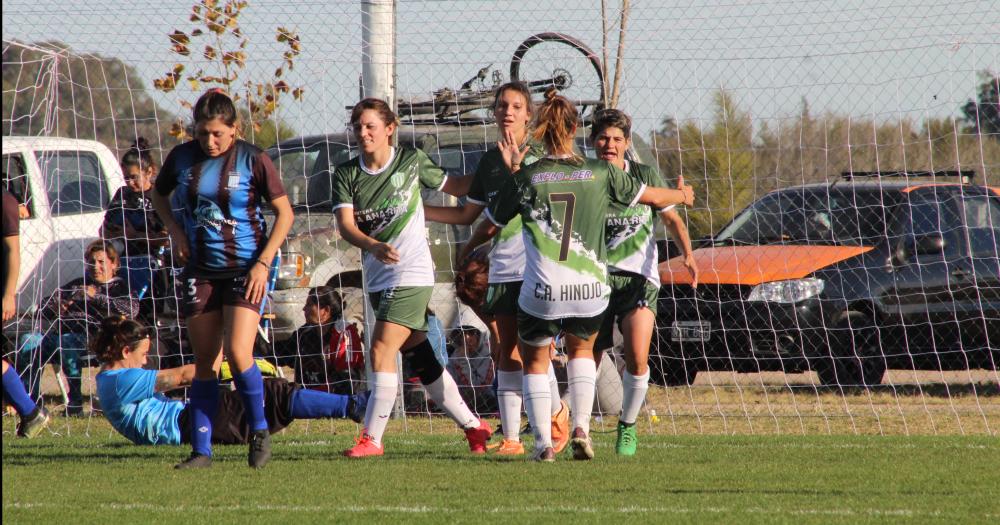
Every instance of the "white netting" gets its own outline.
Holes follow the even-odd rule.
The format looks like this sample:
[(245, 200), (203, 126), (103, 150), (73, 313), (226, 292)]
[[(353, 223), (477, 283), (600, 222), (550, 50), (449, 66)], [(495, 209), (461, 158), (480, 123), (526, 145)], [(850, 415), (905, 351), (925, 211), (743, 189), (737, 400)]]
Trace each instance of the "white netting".
[[(701, 251), (699, 293), (684, 284), (663, 287), (650, 363), (658, 386), (648, 393), (646, 428), (653, 432), (995, 433), (1000, 425), (997, 349), (1000, 344), (1000, 207), (995, 193), (941, 186), (903, 191), (929, 178), (842, 178), (841, 172), (973, 171), (973, 186), (1000, 186), (1000, 115), (997, 82), (1000, 16), (991, 1), (834, 3), (809, 0), (679, 6), (667, 2), (632, 1), (627, 17), (617, 106), (633, 116), (636, 153), (671, 182), (681, 175), (696, 188), (697, 204), (684, 215), (693, 239), (717, 234), (744, 208), (756, 202), (754, 211)], [(360, 97), (362, 2), (248, 2), (238, 17), (239, 34), (216, 39), (201, 20), (191, 21), (191, 3), (78, 3), (6, 1), (3, 12), (3, 89), (4, 179), (27, 207), (22, 225), (22, 272), (18, 322), (4, 329), (17, 348), (9, 356), (21, 365), (59, 361), (60, 353), (41, 352), (39, 337), (58, 335), (33, 309), (58, 287), (83, 273), (83, 246), (97, 235), (110, 196), (122, 182), (117, 160), (140, 135), (153, 145), (157, 162), (174, 146), (196, 96), (236, 70), (244, 107), (265, 118), (247, 136), (272, 151), (296, 209), (296, 238), (286, 249), (287, 268), (272, 299), (273, 337), (281, 339), (303, 322), (301, 311), (308, 287), (329, 284), (344, 295), (346, 316), (367, 338), (358, 251), (336, 238), (329, 203), (329, 167), (350, 157), (347, 108)], [(453, 174), (471, 173), (483, 151), (497, 139), (489, 117), (489, 88), (510, 78), (512, 56), (527, 41), (517, 60), (521, 80), (554, 81), (590, 111), (612, 93), (621, 16), (619, 2), (610, 2), (603, 25), (600, 2), (398, 1), (396, 8), (395, 102), (405, 117), (399, 140), (424, 148)], [(468, 236), (469, 228), (427, 225), (439, 285), (431, 302), (446, 337), (456, 325), (485, 326), (453, 297), (453, 247)], [(165, 282), (149, 286), (147, 314), (158, 320), (165, 364), (190, 359), (172, 300), (169, 253), (154, 262)], [(620, 355), (602, 366), (599, 402), (603, 414), (614, 415), (620, 404)], [(450, 363), (473, 383), (492, 381), (487, 348)], [(365, 371), (356, 367), (317, 378), (324, 388), (363, 388)], [(471, 404), (491, 412), (492, 389), (480, 384), (465, 389)], [(410, 415), (432, 413), (416, 386), (403, 394)], [(256, 113), (268, 93), (278, 80), (287, 87), (273, 111)], [(814, 278), (851, 300), (816, 302)], [(604, 83), (585, 47), (611, 59)], [(153, 88), (172, 72), (179, 72), (169, 93)], [(294, 358), (324, 357), (315, 349), (299, 347)], [(89, 393), (94, 369), (83, 368), (84, 391)], [(223, 50), (246, 53), (222, 64)], [(190, 48), (187, 57), (170, 50), (176, 44)], [(212, 46), (218, 60), (206, 60), (205, 44)], [(43, 390), (58, 392), (46, 375)], [(430, 202), (458, 202), (435, 194)], [(142, 279), (129, 283), (138, 296)], [(569, 36), (531, 39), (545, 33)]]

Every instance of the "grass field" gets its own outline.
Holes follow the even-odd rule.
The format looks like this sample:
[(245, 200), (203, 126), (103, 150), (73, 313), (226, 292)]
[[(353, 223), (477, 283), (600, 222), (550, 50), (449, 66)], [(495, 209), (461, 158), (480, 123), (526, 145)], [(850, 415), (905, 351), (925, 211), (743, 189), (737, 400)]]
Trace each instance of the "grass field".
[(460, 434), (443, 421), (411, 421), (406, 432), (392, 428), (386, 442), (388, 457), (358, 463), (337, 456), (350, 442), (355, 426), (347, 423), (297, 424), (275, 438), (275, 460), (260, 472), (245, 467), (245, 447), (217, 447), (217, 464), (208, 471), (178, 472), (171, 465), (186, 455), (185, 447), (137, 447), (128, 443), (99, 418), (63, 420), (71, 435), (48, 435), (29, 441), (12, 438), (13, 418), (3, 418), (3, 522), (8, 523), (123, 523), (370, 522), (553, 522), (607, 522), (609, 518), (633, 522), (794, 523), (1000, 523), (1000, 441), (991, 436), (944, 437), (868, 436), (641, 436), (639, 456), (626, 460), (613, 456), (613, 434), (595, 434), (596, 460), (578, 463), (562, 455), (554, 465), (468, 456)]

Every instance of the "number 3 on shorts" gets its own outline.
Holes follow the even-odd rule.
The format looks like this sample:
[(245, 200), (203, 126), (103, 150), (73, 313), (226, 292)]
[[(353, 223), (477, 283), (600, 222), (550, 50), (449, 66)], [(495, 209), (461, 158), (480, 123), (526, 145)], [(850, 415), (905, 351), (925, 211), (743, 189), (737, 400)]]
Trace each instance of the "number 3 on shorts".
[(197, 294), (196, 283), (196, 279), (190, 278), (187, 281), (187, 293), (190, 299), (194, 299)]
[(561, 202), (565, 203), (565, 207), (560, 244), (560, 251), (558, 260), (561, 262), (567, 260), (568, 256), (575, 206), (575, 193), (554, 193), (549, 196), (551, 203)]

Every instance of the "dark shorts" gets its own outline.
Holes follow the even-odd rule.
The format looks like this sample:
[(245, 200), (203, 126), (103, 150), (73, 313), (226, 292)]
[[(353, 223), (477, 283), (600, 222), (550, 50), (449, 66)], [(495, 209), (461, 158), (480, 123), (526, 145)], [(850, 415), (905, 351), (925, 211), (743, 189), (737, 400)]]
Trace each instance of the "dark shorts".
[(494, 283), (489, 284), (483, 305), (480, 310), (485, 314), (492, 315), (499, 315), (516, 316), (518, 311), (518, 299), (523, 281), (512, 281), (514, 282)]
[(604, 317), (595, 346), (598, 350), (613, 347), (613, 329), (616, 321), (621, 331), (622, 318), (630, 312), (638, 308), (649, 308), (655, 316), (657, 309), (658, 289), (644, 277), (637, 273), (610, 273), (608, 283), (611, 289), (609, 305)]
[(183, 272), (181, 276), (183, 291), (182, 313), (187, 318), (222, 310), (225, 306), (247, 308), (256, 312), (260, 312), (260, 302), (255, 303), (245, 300), (245, 276), (226, 278), (209, 278), (195, 277)]
[[(212, 444), (247, 444), (249, 439), (249, 427), (247, 423), (242, 398), (237, 390), (225, 390), (220, 393), (217, 415), (213, 421)], [(264, 399), (265, 415), (270, 433), (277, 433), (289, 425), (293, 420), (291, 409), (292, 395), (301, 386), (279, 378), (264, 378)], [(189, 404), (180, 412), (179, 421), (182, 443), (190, 443)]]
[(538, 318), (519, 310), (517, 318), (519, 340), (532, 346), (544, 346), (550, 343), (555, 336), (562, 332), (584, 339), (588, 339), (599, 331), (604, 314), (588, 318), (574, 317), (551, 320)]
[(427, 310), (433, 290), (432, 286), (414, 286), (412, 287), (395, 287), (375, 292), (369, 293), (369, 299), (375, 313), (376, 320), (395, 323), (417, 331), (428, 331)]

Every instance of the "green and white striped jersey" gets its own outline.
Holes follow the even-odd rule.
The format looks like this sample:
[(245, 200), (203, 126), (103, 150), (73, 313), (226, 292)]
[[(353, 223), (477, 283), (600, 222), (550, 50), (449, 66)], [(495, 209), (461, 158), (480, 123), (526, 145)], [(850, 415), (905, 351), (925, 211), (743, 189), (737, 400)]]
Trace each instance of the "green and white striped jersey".
[[(519, 216), (511, 220), (493, 240), (490, 256), (488, 283), (500, 283), (522, 281), (525, 262), (525, 255), (521, 220)], [(496, 148), (491, 148), (482, 157), (473, 176), (473, 181), (467, 197), (468, 202), (487, 207), (496, 197), (502, 188), (510, 179), (512, 175), (504, 162), (500, 151)], [(544, 148), (536, 143), (531, 143), (528, 152), (522, 162), (522, 169), (544, 156)]]
[[(615, 203), (611, 203), (608, 210), (605, 230), (607, 245), (607, 259), (610, 271), (626, 271), (641, 275), (657, 287), (661, 284), (657, 268), (658, 258), (655, 234), (656, 213), (648, 206), (640, 204), (628, 207)], [(655, 169), (643, 164), (625, 161), (625, 171), (640, 182), (650, 187), (665, 187), (665, 183)], [(675, 206), (671, 205), (658, 212), (668, 211)]]
[(570, 317), (593, 317), (604, 311), (607, 306), (610, 291), (607, 285), (605, 226), (609, 204), (614, 202), (624, 206), (635, 205), (645, 186), (638, 180), (604, 160), (584, 159), (575, 162), (568, 159), (545, 158), (520, 170), (513, 178), (514, 183), (506, 185), (487, 210), (489, 220), (502, 227), (519, 214), (522, 220), (525, 240), (526, 266), (519, 301), (520, 308), (530, 315), (544, 319), (558, 319)]
[(434, 286), (433, 264), (427, 241), (422, 199), (420, 193), (421, 188), (441, 190), (448, 176), (423, 151), (403, 147), (393, 148), (391, 159), (383, 169), (376, 171), (368, 170), (361, 155), (337, 166), (332, 181), (333, 208), (351, 207), (357, 224), (362, 232), (378, 241), (388, 243), (398, 251), (400, 260), (397, 264), (385, 265), (368, 252), (363, 253), (363, 269), (368, 293), (400, 286)]

